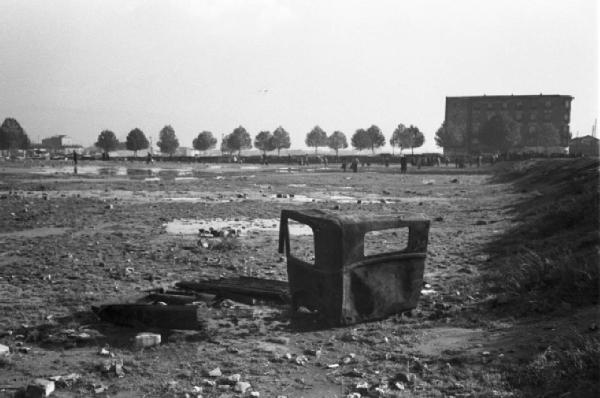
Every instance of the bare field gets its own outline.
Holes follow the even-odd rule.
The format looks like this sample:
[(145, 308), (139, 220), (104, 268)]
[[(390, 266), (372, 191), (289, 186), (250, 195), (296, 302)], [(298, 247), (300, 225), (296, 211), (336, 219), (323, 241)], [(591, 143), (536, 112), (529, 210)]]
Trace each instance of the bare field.
[[(490, 292), (482, 281), (499, 254), (485, 251), (522, 221), (515, 216), (514, 207), (541, 192), (515, 188), (509, 183), (494, 182), (491, 169), (422, 168), (401, 176), (399, 169), (376, 166), (345, 174), (336, 168), (240, 165), (157, 164), (97, 162), (80, 164), (77, 176), (69, 164), (49, 163), (0, 163), (0, 343), (10, 347), (11, 355), (0, 359), (0, 396), (10, 396), (33, 379), (78, 373), (78, 380), (59, 384), (53, 396), (173, 397), (194, 396), (213, 397), (248, 396), (252, 390), (264, 397), (342, 397), (354, 392), (366, 396), (531, 396), (531, 391), (515, 382), (513, 371), (576, 335), (598, 335), (590, 325), (597, 320), (597, 307), (560, 305), (553, 311), (530, 312), (519, 317), (500, 291)], [(177, 281), (246, 275), (286, 281), (286, 263), (277, 250), (277, 221), (282, 208), (317, 208), (371, 215), (419, 212), (431, 220), (424, 289), (417, 310), (380, 321), (328, 329), (312, 314), (291, 314), (288, 306), (267, 304), (247, 305), (226, 300), (204, 307), (207, 327), (199, 332), (164, 332), (162, 345), (138, 351), (130, 342), (136, 331), (100, 322), (90, 310), (93, 305), (137, 300), (148, 289), (170, 286)], [(224, 248), (204, 248), (198, 245), (197, 228), (214, 226), (243, 229), (239, 244)], [(207, 374), (218, 366), (224, 377), (238, 374), (252, 386), (244, 395)], [(102, 370), (103, 356), (98, 353), (103, 347), (123, 363), (124, 373), (118, 377)], [(385, 249), (386, 240), (374, 242), (374, 250)]]

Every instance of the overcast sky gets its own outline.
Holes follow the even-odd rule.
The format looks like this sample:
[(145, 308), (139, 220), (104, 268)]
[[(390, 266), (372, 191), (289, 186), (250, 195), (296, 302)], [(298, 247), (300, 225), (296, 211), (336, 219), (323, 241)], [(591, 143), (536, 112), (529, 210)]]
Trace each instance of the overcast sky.
[(433, 135), (444, 119), (445, 96), (508, 94), (564, 94), (573, 96), (571, 131), (587, 134), (598, 113), (598, 13), (596, 0), (507, 0), (497, 1), (463, 0), (368, 1), (208, 0), (31, 1), (25, 0), (0, 0), (0, 118), (15, 117), (33, 140), (57, 134), (68, 134), (85, 147), (93, 143), (102, 129), (112, 129), (121, 140), (136, 126), (156, 140), (163, 125), (172, 124), (182, 146), (190, 146), (194, 135), (203, 130), (212, 131), (218, 139), (242, 124), (252, 136), (261, 130), (272, 130), (281, 125), (292, 134), (292, 147), (303, 147), (305, 134), (317, 123), (328, 133), (341, 129), (349, 138), (357, 128), (379, 125), (388, 140), (397, 123), (417, 125), (426, 135), (425, 149), (435, 149)]

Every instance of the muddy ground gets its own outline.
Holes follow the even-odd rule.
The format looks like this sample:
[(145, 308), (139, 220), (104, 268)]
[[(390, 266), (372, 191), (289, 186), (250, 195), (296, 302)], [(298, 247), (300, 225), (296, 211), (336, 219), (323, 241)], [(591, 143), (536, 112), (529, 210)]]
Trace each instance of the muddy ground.
[[(248, 396), (257, 391), (261, 397), (303, 397), (382, 396), (519, 396), (523, 394), (510, 372), (574, 334), (599, 333), (590, 326), (597, 318), (597, 307), (573, 308), (567, 303), (553, 311), (519, 317), (501, 309), (506, 300), (501, 293), (486, 291), (480, 277), (495, 259), (484, 248), (519, 222), (511, 211), (514, 205), (539, 192), (517, 191), (509, 184), (492, 183), (492, 169), (422, 168), (401, 176), (398, 169), (375, 166), (361, 169), (359, 173), (343, 173), (332, 164), (329, 169), (310, 167), (167, 164), (154, 165), (102, 162), (80, 164), (77, 176), (69, 164), (48, 162), (32, 164), (0, 163), (0, 343), (10, 347), (10, 354), (0, 359), (0, 396), (10, 396), (36, 378), (78, 374), (76, 380), (59, 381), (53, 396), (170, 397), (196, 396), (211, 397)], [(178, 281), (245, 275), (286, 281), (286, 261), (277, 251), (277, 220), (282, 209), (315, 208), (372, 215), (416, 212), (425, 214), (431, 221), (423, 294), (415, 311), (378, 321), (337, 328), (327, 327), (314, 313), (292, 313), (287, 305), (268, 303), (249, 305), (228, 300), (205, 303), (201, 309), (207, 327), (198, 331), (163, 331), (162, 345), (137, 351), (130, 340), (138, 331), (100, 322), (91, 311), (91, 305), (136, 301), (149, 289), (169, 286)], [(232, 245), (205, 248), (198, 244), (197, 225), (220, 226), (234, 223), (244, 234)], [(384, 250), (394, 240), (380, 237), (371, 242), (373, 251)], [(103, 362), (123, 360), (123, 372), (105, 371)], [(252, 386), (245, 393), (235, 392), (235, 374)], [(210, 377), (207, 372), (219, 367), (222, 377)], [(105, 347), (108, 357), (99, 353)]]

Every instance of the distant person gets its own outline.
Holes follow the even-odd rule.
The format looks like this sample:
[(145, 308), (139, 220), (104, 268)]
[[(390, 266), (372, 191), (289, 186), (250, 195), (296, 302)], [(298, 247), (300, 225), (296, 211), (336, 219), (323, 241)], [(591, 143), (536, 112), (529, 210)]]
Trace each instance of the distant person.
[(325, 168), (328, 168), (328, 160), (326, 156), (324, 157), (323, 158), (323, 163)]
[(153, 163), (153, 158), (151, 153), (149, 151), (147, 154), (146, 163), (148, 164)]
[(343, 170), (343, 172), (346, 172), (347, 166), (347, 161), (344, 157), (344, 159), (342, 159), (342, 162), (341, 167)]
[(407, 159), (405, 156), (401, 156), (400, 160), (401, 170), (401, 174), (406, 174), (407, 170)]
[(478, 155), (477, 160), (477, 167), (480, 168), (482, 164), (482, 156), (480, 155)]
[(351, 163), (350, 167), (353, 172), (356, 173), (358, 170), (359, 159), (358, 158), (354, 158)]
[(77, 168), (78, 160), (78, 155), (76, 151), (74, 149), (72, 156), (74, 168), (74, 174), (77, 174), (78, 172)]

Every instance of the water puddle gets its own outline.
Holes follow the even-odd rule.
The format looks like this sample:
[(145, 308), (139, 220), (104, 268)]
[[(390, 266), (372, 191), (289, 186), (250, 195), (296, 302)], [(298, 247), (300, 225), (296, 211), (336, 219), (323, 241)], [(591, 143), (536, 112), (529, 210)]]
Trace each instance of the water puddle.
[[(208, 230), (213, 229), (218, 230), (233, 229), (242, 236), (255, 232), (262, 233), (278, 233), (279, 229), (279, 219), (252, 219), (248, 220), (236, 219), (226, 219), (216, 218), (207, 220), (187, 219), (176, 219), (163, 225), (168, 234), (196, 235), (200, 229)], [(312, 231), (310, 227), (302, 224), (289, 224), (290, 235), (312, 235)]]

